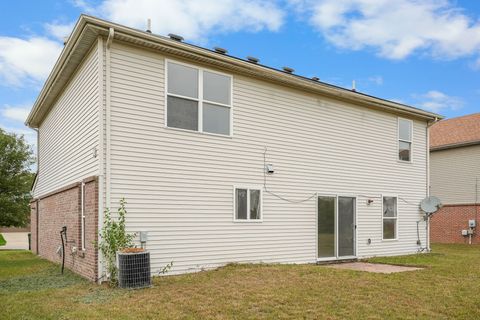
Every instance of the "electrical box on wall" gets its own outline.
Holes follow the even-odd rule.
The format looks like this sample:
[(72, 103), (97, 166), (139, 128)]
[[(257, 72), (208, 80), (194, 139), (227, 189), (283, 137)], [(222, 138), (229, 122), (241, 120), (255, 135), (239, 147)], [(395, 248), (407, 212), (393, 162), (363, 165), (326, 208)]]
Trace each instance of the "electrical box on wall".
[(147, 242), (148, 238), (148, 232), (146, 231), (141, 231), (140, 234), (140, 242), (145, 243)]
[(469, 228), (475, 228), (476, 226), (476, 221), (472, 219), (470, 221), (469, 219), (468, 225), (469, 223)]
[(468, 236), (468, 230), (463, 230), (461, 231), (462, 235), (463, 236)]

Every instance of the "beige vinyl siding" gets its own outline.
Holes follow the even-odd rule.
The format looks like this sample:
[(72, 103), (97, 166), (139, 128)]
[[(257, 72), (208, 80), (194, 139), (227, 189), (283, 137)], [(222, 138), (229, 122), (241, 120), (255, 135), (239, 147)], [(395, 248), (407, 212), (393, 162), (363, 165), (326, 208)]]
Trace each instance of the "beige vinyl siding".
[[(264, 150), (267, 146), (267, 162), (274, 165), (275, 173), (267, 178), (267, 189), (296, 202), (317, 193), (357, 195), (357, 251), (359, 256), (413, 254), (417, 249), (416, 221), (422, 218), (417, 205), (426, 194), (426, 122), (413, 121), (413, 163), (398, 162), (397, 119), (396, 115), (332, 101), (314, 95), (233, 74), (233, 137), (210, 135), (165, 128), (164, 64), (165, 57), (149, 51), (114, 43), (112, 49), (111, 87), (112, 93), (112, 152), (111, 161), (112, 205), (115, 209), (121, 197), (127, 198), (127, 221), (129, 231), (148, 231), (147, 248), (152, 252), (152, 273), (173, 260), (173, 273), (194, 271), (231, 262), (259, 262), (304, 263), (316, 261), (316, 198), (300, 204), (288, 203), (264, 192), (262, 223), (234, 223), (233, 218), (233, 185), (263, 187)], [(397, 195), (406, 201), (398, 200), (399, 241), (382, 241), (381, 194)], [(420, 224), (423, 245), (425, 241), (424, 224)], [(367, 199), (374, 199), (373, 203), (367, 206)], [(369, 237), (373, 243), (367, 245)]]
[(98, 148), (98, 132), (99, 128), (98, 115), (99, 106), (98, 55), (96, 45), (89, 53), (44, 120), (39, 127), (39, 172), (33, 196), (38, 197), (84, 178), (97, 174), (98, 166), (98, 158), (94, 156), (94, 149)]
[(477, 184), (477, 179), (480, 180), (480, 145), (463, 147), (430, 152), (431, 164), (431, 194), (440, 198), (443, 204), (473, 204), (476, 200), (476, 194), (480, 193), (480, 188)]

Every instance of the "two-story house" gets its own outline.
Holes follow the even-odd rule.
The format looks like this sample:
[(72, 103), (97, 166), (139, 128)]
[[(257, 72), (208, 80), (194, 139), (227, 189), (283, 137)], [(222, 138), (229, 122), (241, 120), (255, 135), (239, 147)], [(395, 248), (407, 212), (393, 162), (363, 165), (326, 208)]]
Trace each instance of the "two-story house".
[(185, 273), (220, 266), (231, 262), (302, 263), (376, 256), (411, 254), (428, 248), (427, 229), (418, 203), (428, 195), (428, 129), (439, 115), (296, 75), (290, 68), (279, 70), (262, 65), (255, 59), (242, 59), (231, 56), (219, 48), (211, 50), (185, 43), (179, 36), (164, 37), (87, 16), (81, 16), (51, 74), (47, 80), (27, 120), (27, 125), (38, 130), (38, 173), (33, 190), (32, 215), (33, 251), (56, 262), (62, 226), (67, 226), (66, 266), (92, 280), (102, 276), (102, 260), (92, 243), (97, 240), (105, 208), (116, 209), (121, 198), (126, 198), (128, 232), (147, 232), (147, 249), (151, 252), (153, 273), (173, 260), (172, 273)]
[(459, 117), (440, 121), (431, 127), (430, 134), (430, 156), (431, 194), (440, 198), (443, 206), (432, 218), (431, 225), (431, 241), (442, 243), (480, 243), (479, 231), (480, 197), (480, 113)]

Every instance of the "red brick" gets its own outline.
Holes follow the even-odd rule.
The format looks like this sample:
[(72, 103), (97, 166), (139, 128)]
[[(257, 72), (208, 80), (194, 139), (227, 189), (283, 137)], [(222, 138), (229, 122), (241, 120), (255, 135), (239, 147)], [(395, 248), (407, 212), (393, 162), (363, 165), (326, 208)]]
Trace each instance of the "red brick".
[(479, 234), (480, 230), (478, 216), (480, 213), (480, 205), (445, 205), (436, 213), (432, 217), (430, 227), (431, 225), (430, 237), (432, 243), (468, 243), (470, 237), (466, 236), (462, 236), (461, 231), (468, 229), (468, 221), (477, 219), (477, 227), (473, 236), (472, 237), (472, 244), (480, 244), (480, 238)]
[[(85, 226), (86, 235), (85, 246), (85, 251), (81, 251), (81, 202), (80, 185), (78, 184), (66, 189), (62, 189), (57, 193), (54, 192), (44, 198), (37, 200), (31, 202), (31, 217), (32, 251), (49, 260), (58, 263), (62, 262), (61, 256), (57, 254), (57, 250), (61, 245), (61, 241), (60, 232), (63, 226), (67, 226), (67, 242), (65, 248), (65, 267), (92, 281), (96, 281), (97, 277), (98, 255), (98, 251), (93, 244), (97, 241), (98, 229), (98, 184), (96, 180), (89, 180), (85, 185), (85, 215), (86, 219)], [(77, 247), (77, 254), (72, 254), (72, 247)]]

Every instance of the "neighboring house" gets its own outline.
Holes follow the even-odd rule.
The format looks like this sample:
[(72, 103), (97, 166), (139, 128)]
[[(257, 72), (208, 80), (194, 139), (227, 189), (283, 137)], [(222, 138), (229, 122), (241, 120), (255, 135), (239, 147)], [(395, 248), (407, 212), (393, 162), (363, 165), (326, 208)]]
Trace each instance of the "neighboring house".
[(289, 70), (281, 71), (227, 55), (221, 49), (211, 50), (187, 44), (175, 37), (167, 38), (82, 15), (39, 96), (27, 121), (28, 126), (39, 130), (39, 170), (33, 191), (32, 214), (33, 249), (37, 254), (59, 262), (60, 230), (67, 225), (66, 266), (94, 281), (103, 274), (101, 261), (93, 244), (97, 240), (105, 207), (115, 212), (121, 198), (127, 199), (127, 227), (129, 232), (147, 231), (148, 235), (146, 246), (151, 252), (153, 273), (173, 261), (172, 273), (191, 272), (235, 262), (303, 263), (350, 258), (408, 254), (423, 250), (429, 245), (419, 204), (428, 193), (428, 127), (439, 115), (295, 75)]
[[(479, 229), (480, 197), (480, 113), (468, 115), (441, 121), (432, 126), (430, 132), (430, 156), (431, 194), (437, 196), (442, 202), (443, 206), (431, 219), (431, 238), (432, 242), (453, 243), (480, 243)], [(476, 220), (477, 227), (469, 229), (469, 220)], [(469, 231), (474, 233), (470, 236)]]

